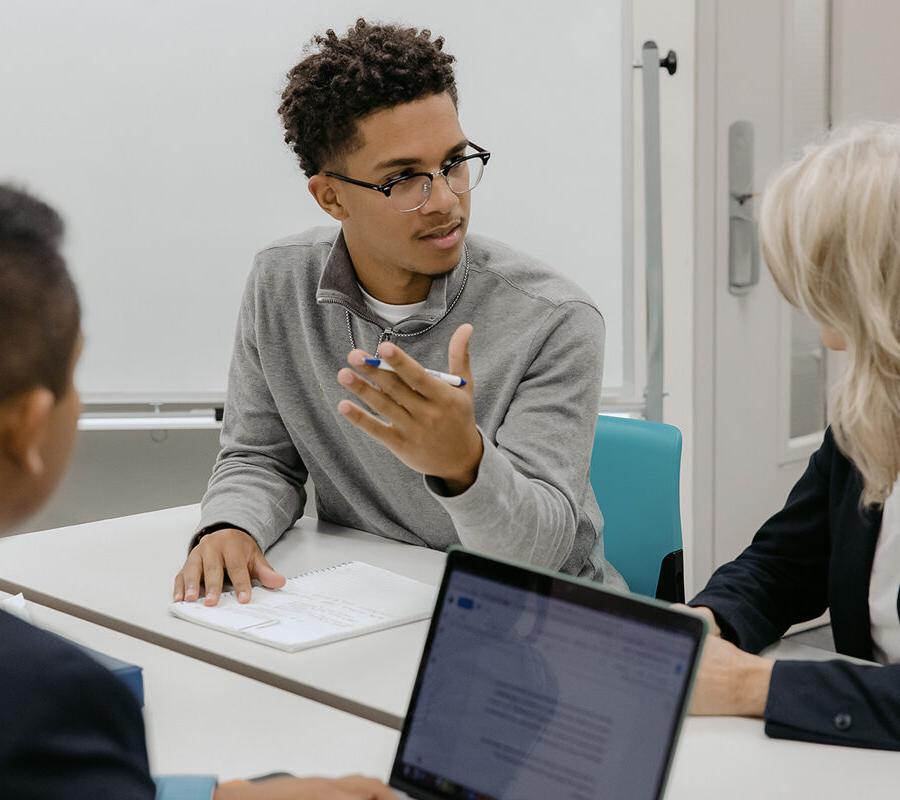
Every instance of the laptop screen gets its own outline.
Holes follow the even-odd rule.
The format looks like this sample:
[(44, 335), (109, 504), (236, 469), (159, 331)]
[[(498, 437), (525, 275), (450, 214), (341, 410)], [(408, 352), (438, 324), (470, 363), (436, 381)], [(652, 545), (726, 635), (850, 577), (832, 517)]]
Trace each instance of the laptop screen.
[(657, 798), (663, 786), (703, 628), (700, 622), (637, 600), (456, 551), (445, 576), (394, 767), (392, 784), (416, 797), (559, 799), (583, 800), (600, 797)]

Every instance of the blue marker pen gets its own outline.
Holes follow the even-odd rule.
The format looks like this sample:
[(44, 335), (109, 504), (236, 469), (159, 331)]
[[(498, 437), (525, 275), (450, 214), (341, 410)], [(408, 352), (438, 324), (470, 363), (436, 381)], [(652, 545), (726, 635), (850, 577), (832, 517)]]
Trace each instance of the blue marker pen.
[[(461, 387), (466, 385), (466, 381), (462, 377), (426, 368), (425, 372), (434, 377), (454, 387)], [(389, 372), (395, 372), (397, 371), (381, 358), (365, 358), (364, 363), (370, 366)]]

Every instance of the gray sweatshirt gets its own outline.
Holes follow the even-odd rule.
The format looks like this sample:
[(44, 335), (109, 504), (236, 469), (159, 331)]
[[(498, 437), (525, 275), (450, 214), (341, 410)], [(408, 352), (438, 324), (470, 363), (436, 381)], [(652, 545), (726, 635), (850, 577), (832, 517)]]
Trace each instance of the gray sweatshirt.
[[(313, 479), (318, 517), (403, 542), (444, 550), (452, 544), (622, 586), (622, 579), (603, 559), (601, 515), (587, 477), (601, 386), (604, 320), (584, 291), (540, 263), (492, 240), (470, 234), (459, 266), (433, 281), (423, 311), (393, 326), (370, 310), (362, 296), (344, 239), (338, 228), (319, 228), (273, 243), (258, 253), (242, 301), (228, 383), (220, 452), (202, 504), (201, 529), (225, 522), (249, 532), (264, 551), (303, 514), (306, 477)], [(337, 410), (338, 401), (351, 396), (335, 379), (354, 345), (372, 353), (380, 342), (392, 340), (424, 366), (446, 371), (449, 338), (466, 321), (475, 326), (469, 347), (474, 386), (475, 415), (485, 448), (475, 483), (459, 496), (443, 496), (441, 481), (415, 473), (380, 444), (352, 426)]]

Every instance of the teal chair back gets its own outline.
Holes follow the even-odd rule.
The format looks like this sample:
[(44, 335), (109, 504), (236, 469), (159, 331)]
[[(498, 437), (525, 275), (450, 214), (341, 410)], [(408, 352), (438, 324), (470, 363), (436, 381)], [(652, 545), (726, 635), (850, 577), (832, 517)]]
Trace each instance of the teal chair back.
[(634, 593), (674, 601), (683, 600), (682, 535), (680, 517), (680, 465), (682, 438), (679, 429), (670, 425), (638, 419), (601, 416), (597, 420), (591, 460), (590, 482), (604, 517), (605, 557), (618, 569)]

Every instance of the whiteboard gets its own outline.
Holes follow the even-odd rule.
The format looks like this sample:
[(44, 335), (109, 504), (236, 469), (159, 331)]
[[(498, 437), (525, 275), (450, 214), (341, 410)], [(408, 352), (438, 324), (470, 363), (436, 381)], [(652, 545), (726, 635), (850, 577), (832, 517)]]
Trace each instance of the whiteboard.
[(83, 297), (86, 349), (77, 379), (86, 400), (223, 397), (240, 297), (255, 252), (271, 240), (331, 221), (307, 194), (306, 180), (284, 142), (277, 111), (286, 71), (297, 62), (310, 36), (331, 26), (341, 32), (359, 16), (426, 27), (446, 38), (445, 49), (456, 56), (461, 124), (469, 137), (494, 153), (484, 178), (472, 198), (471, 231), (491, 236), (540, 258), (584, 286), (607, 320), (605, 390), (621, 387), (626, 378), (624, 326), (631, 208), (630, 15), (628, 0), (588, 0), (422, 3), (411, 0), (249, 1), (229, 0), (4, 0), (0, 32), (0, 178), (28, 187), (62, 211), (68, 224), (66, 254)]

